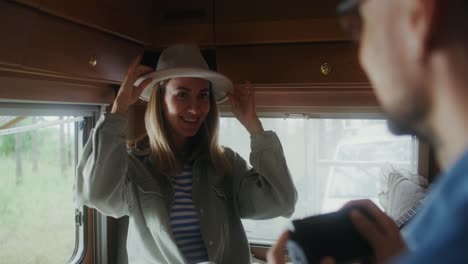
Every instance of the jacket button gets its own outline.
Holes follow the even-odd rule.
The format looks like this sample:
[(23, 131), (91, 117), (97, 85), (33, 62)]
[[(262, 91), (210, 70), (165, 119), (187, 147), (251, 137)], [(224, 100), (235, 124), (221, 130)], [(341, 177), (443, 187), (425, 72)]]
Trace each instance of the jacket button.
[(201, 215), (202, 214), (204, 213), (204, 210), (202, 209), (199, 210)]
[(214, 243), (211, 239), (209, 242), (210, 247), (211, 245), (212, 247)]

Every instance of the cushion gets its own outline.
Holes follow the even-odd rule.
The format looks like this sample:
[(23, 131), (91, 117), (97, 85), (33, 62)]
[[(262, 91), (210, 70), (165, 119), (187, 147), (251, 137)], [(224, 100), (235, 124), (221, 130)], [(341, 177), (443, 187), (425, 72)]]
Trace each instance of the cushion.
[(428, 184), (428, 180), (424, 177), (416, 174), (404, 169), (398, 169), (394, 167), (387, 167), (382, 170), (382, 183), (381, 192), (379, 195), (379, 200), (386, 213), (395, 220), (399, 218), (414, 206), (419, 201), (423, 199), (426, 195)]

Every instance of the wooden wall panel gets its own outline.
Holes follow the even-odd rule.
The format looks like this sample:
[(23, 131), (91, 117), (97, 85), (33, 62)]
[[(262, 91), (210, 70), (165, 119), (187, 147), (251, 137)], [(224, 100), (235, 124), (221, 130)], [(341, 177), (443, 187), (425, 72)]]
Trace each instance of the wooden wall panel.
[[(317, 43), (315, 44), (298, 44), (232, 47), (218, 48), (217, 53), (218, 70), (228, 76), (236, 82), (244, 80), (249, 80), (258, 85), (285, 84), (326, 84), (330, 85), (335, 84), (339, 87), (354, 87), (357, 85), (368, 85), (368, 81), (359, 65), (355, 48), (349, 43)], [(321, 68), (324, 63), (329, 64), (331, 71), (327, 74), (323, 74)]]

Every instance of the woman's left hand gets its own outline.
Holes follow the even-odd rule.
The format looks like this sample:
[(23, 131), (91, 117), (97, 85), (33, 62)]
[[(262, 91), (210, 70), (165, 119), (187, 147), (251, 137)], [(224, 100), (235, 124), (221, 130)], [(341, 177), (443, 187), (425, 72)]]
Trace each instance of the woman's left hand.
[(262, 125), (257, 115), (255, 107), (255, 90), (253, 85), (247, 80), (245, 84), (235, 85), (233, 89), (227, 93), (227, 95), (231, 104), (232, 110), (235, 116), (239, 121), (248, 131), (251, 135), (259, 132), (263, 131)]

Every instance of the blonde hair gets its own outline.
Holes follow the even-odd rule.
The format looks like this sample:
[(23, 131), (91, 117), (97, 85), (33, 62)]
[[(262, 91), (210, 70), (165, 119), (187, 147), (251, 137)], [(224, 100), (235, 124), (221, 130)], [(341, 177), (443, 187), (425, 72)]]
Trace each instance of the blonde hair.
[(219, 144), (219, 112), (213, 95), (211, 85), (209, 96), (210, 106), (210, 110), (203, 124), (200, 128), (196, 135), (189, 140), (189, 153), (184, 157), (180, 153), (176, 153), (174, 146), (169, 135), (169, 125), (164, 115), (164, 95), (167, 83), (170, 81), (166, 80), (156, 85), (152, 92), (145, 114), (145, 123), (151, 156), (156, 162), (161, 170), (166, 173), (173, 175), (180, 172), (184, 161), (193, 161), (199, 158), (205, 158), (206, 165), (210, 165), (219, 173), (223, 173), (231, 166), (224, 154), (224, 149)]

